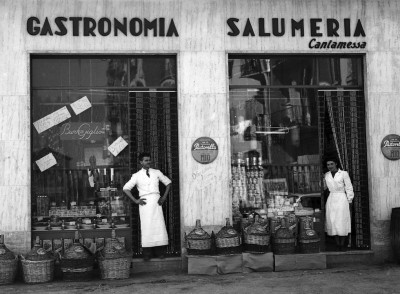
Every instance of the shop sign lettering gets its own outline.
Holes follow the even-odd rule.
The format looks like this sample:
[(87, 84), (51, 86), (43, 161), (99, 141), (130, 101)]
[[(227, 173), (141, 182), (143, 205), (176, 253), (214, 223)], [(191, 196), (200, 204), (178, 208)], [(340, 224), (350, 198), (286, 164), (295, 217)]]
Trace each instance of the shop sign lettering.
[(179, 35), (173, 19), (168, 20), (164, 18), (156, 18), (152, 20), (136, 17), (129, 19), (125, 17), (120, 19), (103, 17), (104, 18), (96, 19), (89, 17), (59, 17), (51, 18), (49, 17), (41, 18), (33, 16), (27, 19), (26, 28), (29, 35), (36, 36), (64, 36), (72, 33), (72, 36), (81, 36), (85, 37), (130, 35), (135, 37), (140, 36), (169, 37), (178, 37)]
[(194, 143), (192, 145), (192, 155), (194, 159), (198, 162), (203, 164), (207, 164), (213, 162), (216, 158), (218, 154), (218, 146), (214, 140), (210, 138), (206, 137), (203, 137), (196, 139)]
[[(241, 20), (237, 18), (228, 18), (227, 23), (229, 28), (228, 35), (234, 37), (238, 36), (251, 37), (281, 37), (289, 34), (293, 37), (302, 37), (307, 36), (311, 37), (309, 44), (310, 49), (365, 49), (367, 44), (364, 40), (348, 40), (350, 41), (337, 40), (338, 37), (343, 38), (360, 38), (367, 37), (361, 21), (359, 18), (353, 24), (350, 18), (339, 19), (329, 18), (325, 20), (321, 18), (311, 18), (307, 20), (303, 19), (292, 19), (288, 20), (284, 18), (273, 18), (269, 20), (262, 18), (255, 20), (245, 19), (247, 20)], [(317, 39), (322, 37), (335, 38), (334, 40), (329, 40), (321, 41)]]
[(90, 123), (86, 122), (84, 123), (67, 123), (62, 125), (60, 129), (60, 136), (61, 140), (86, 140), (95, 141), (104, 139), (105, 135), (105, 128), (104, 123)]
[(391, 134), (384, 137), (381, 143), (381, 150), (383, 154), (387, 159), (392, 160), (396, 160), (400, 159), (400, 136), (395, 134)]

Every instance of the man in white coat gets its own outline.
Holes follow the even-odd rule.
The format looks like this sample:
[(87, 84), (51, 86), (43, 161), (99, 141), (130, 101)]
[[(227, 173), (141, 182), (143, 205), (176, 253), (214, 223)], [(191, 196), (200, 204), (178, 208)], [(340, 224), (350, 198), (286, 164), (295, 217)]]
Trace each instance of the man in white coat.
[[(142, 169), (132, 175), (131, 179), (124, 185), (123, 190), (126, 195), (135, 203), (139, 205), (139, 210), (141, 226), (141, 235), (144, 260), (148, 260), (155, 254), (162, 259), (164, 256), (164, 248), (163, 246), (168, 245), (168, 237), (167, 233), (162, 209), (162, 205), (165, 201), (169, 193), (171, 186), (171, 180), (167, 177), (159, 170), (150, 168), (151, 162), (151, 155), (146, 152), (139, 154), (139, 159)], [(135, 199), (130, 191), (136, 186), (139, 192), (139, 199)], [(165, 191), (162, 197), (160, 197), (159, 184), (160, 180), (166, 187)]]

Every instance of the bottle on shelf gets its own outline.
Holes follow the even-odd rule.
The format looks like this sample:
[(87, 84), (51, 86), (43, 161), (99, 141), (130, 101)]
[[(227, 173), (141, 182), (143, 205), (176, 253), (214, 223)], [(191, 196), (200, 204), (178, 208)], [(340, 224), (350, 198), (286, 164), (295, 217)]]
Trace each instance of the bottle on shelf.
[(109, 187), (109, 180), (107, 174), (107, 170), (108, 169), (104, 168), (104, 172), (103, 177), (104, 187)]
[(114, 176), (114, 168), (111, 168), (110, 171), (110, 188), (117, 188), (115, 187)]

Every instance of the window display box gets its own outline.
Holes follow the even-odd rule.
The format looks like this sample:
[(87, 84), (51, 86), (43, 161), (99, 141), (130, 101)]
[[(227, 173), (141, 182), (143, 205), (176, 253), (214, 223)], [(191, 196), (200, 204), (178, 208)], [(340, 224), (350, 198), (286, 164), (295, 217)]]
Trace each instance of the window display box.
[(326, 257), (326, 253), (317, 253), (315, 254), (297, 254), (279, 255), (275, 255), (275, 272), (282, 271), (304, 270), (323, 269), (327, 269)]

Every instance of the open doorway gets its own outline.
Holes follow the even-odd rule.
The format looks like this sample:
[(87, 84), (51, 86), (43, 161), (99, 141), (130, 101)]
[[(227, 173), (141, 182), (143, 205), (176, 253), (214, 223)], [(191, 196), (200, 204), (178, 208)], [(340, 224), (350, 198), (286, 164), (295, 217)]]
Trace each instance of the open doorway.
[[(363, 90), (318, 90), (319, 115), (320, 115), (319, 121), (320, 145), (322, 157), (325, 158), (333, 156), (339, 160), (340, 168), (348, 172), (353, 186), (354, 194), (353, 202), (350, 206), (351, 222), (351, 232), (346, 239), (345, 246), (349, 249), (368, 249), (370, 245), (369, 226), (369, 205), (366, 140), (365, 117), (365, 102)], [(326, 236), (326, 251), (332, 251), (336, 250), (334, 237)], [(325, 206), (329, 192), (323, 191), (323, 206)], [(323, 173), (327, 172), (326, 166), (323, 166)]]

